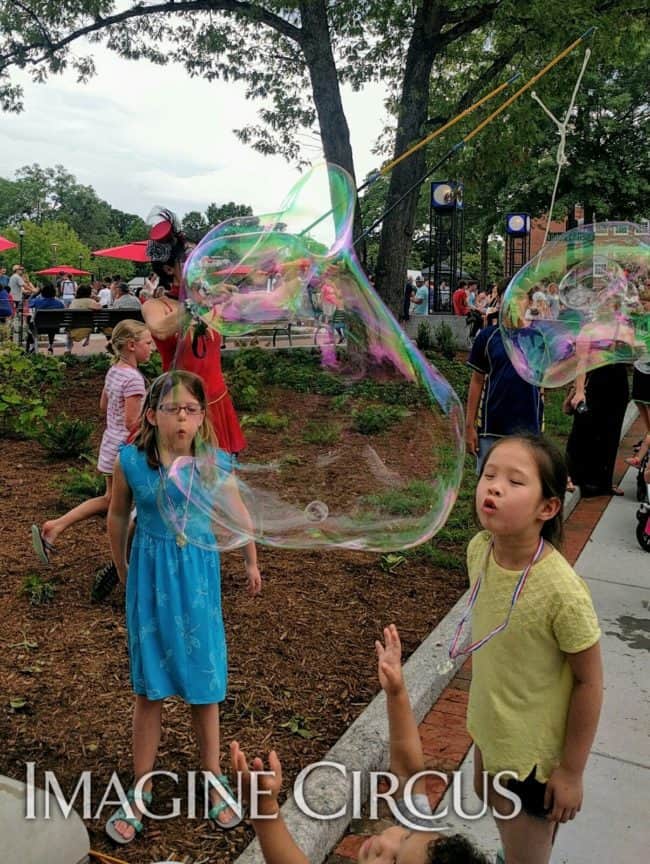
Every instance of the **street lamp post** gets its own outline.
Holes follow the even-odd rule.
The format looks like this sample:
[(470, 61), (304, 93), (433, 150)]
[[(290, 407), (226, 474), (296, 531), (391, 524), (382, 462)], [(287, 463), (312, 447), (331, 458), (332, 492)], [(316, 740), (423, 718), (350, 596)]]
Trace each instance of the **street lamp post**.
[[(23, 335), (24, 313), (24, 296), (21, 288), (21, 294), (20, 299), (17, 304), (18, 308), (19, 321), (18, 344), (22, 347)], [(22, 268), (23, 262), (23, 242), (25, 231), (22, 222), (18, 230), (19, 240), (19, 262)]]
[(56, 266), (56, 256), (58, 245), (57, 243), (52, 243), (51, 245), (53, 252), (53, 257), (52, 266)]

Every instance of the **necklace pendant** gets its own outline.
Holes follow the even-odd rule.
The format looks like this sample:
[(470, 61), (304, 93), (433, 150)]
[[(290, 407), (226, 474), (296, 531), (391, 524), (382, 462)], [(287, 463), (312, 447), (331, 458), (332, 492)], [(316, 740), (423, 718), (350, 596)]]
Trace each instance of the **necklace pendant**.
[(186, 546), (188, 541), (186, 536), (184, 532), (181, 532), (176, 535), (176, 543), (179, 548), (182, 548)]

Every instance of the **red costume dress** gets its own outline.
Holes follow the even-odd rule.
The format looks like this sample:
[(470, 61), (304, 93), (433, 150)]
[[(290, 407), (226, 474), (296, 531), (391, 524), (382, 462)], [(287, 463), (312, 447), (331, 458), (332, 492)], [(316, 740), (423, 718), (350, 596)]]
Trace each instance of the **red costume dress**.
[(209, 329), (206, 333), (196, 337), (195, 351), (192, 347), (192, 331), (187, 331), (179, 347), (179, 335), (176, 333), (165, 339), (153, 337), (161, 357), (163, 370), (178, 369), (193, 373), (200, 377), (204, 384), (208, 405), (208, 413), (216, 433), (219, 447), (229, 453), (238, 453), (245, 448), (246, 442), (241, 429), (224, 380), (221, 368), (221, 340), (219, 332)]

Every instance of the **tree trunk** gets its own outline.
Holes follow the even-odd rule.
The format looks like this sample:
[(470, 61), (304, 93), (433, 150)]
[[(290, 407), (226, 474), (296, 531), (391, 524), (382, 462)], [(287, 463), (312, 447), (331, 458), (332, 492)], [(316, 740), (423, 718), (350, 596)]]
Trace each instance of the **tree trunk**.
[[(394, 150), (395, 156), (402, 154), (416, 141), (420, 139), (428, 111), (430, 78), (433, 62), (436, 55), (436, 41), (439, 34), (438, 3), (426, 0), (418, 6), (406, 60), (401, 99), (401, 104)], [(400, 310), (409, 254), (411, 249), (419, 185), (387, 215), (383, 222), (375, 276), (377, 292), (396, 315)], [(425, 152), (423, 148), (400, 163), (392, 170), (386, 202), (386, 210), (390, 209), (407, 189), (415, 185), (425, 170)]]
[(481, 238), (480, 247), (480, 288), (486, 292), (488, 285), (488, 244), (489, 236), (486, 232)]
[[(343, 108), (335, 60), (333, 54), (325, 0), (301, 0), (300, 9), (303, 37), (301, 45), (310, 76), (324, 154), (327, 161), (343, 168), (351, 175), (356, 190), (356, 181), (349, 128)], [(358, 238), (362, 231), (359, 205), (355, 209), (353, 235)], [(362, 249), (356, 249), (361, 261), (365, 266), (365, 243)]]

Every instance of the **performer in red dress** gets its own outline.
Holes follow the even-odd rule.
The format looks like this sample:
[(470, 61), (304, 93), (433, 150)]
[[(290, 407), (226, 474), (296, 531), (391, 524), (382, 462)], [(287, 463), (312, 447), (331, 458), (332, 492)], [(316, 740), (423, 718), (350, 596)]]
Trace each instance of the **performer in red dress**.
[(160, 221), (152, 227), (147, 250), (152, 262), (152, 268), (159, 278), (159, 283), (165, 295), (146, 301), (142, 308), (143, 317), (153, 337), (161, 356), (163, 369), (177, 368), (197, 374), (204, 382), (209, 405), (209, 415), (217, 435), (219, 447), (227, 452), (236, 454), (243, 450), (246, 443), (227, 389), (221, 368), (221, 338), (219, 333), (200, 321), (187, 324), (188, 314), (178, 300), (182, 274), (182, 265), (186, 251), (186, 242), (173, 214), (161, 209)]

